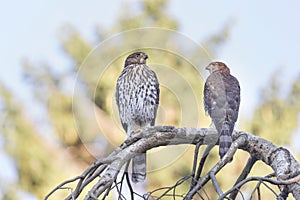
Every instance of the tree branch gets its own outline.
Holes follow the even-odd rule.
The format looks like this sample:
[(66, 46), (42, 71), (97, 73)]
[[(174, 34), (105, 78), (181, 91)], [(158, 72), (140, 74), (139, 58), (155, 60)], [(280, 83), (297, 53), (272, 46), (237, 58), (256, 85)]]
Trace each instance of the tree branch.
[[(214, 144), (218, 136), (214, 129), (198, 128), (177, 128), (170, 126), (156, 126), (145, 129), (129, 138), (107, 157), (96, 161), (79, 176), (62, 183), (52, 190), (44, 199), (47, 199), (56, 191), (63, 188), (67, 183), (78, 181), (77, 186), (73, 193), (65, 199), (77, 198), (81, 194), (82, 190), (94, 180), (98, 178), (98, 181), (86, 195), (84, 199), (94, 199), (110, 191), (122, 167), (133, 157), (137, 154), (156, 147), (162, 146), (184, 144), (192, 144), (205, 145)], [(286, 185), (280, 190), (286, 193), (292, 193), (296, 199), (300, 199), (300, 180), (297, 178), (300, 173), (300, 166), (288, 150), (281, 147), (277, 147), (271, 143), (257, 136), (244, 132), (233, 132), (233, 144), (226, 155), (211, 169), (209, 173), (199, 180), (193, 188), (189, 192), (186, 197), (187, 199), (198, 193), (199, 190), (213, 177), (214, 184), (220, 196), (230, 193), (222, 193), (216, 181), (214, 176), (231, 160), (237, 149), (241, 149), (248, 152), (253, 159), (262, 161), (266, 164), (272, 167), (278, 181), (271, 184), (282, 185)], [(233, 191), (241, 188), (241, 182), (235, 184)], [(185, 178), (181, 183), (190, 178)], [(287, 180), (289, 184), (285, 184)], [(196, 173), (194, 168), (193, 173)], [(262, 181), (268, 181), (264, 179)]]
[(251, 156), (248, 160), (246, 165), (242, 172), (238, 178), (234, 185), (234, 188), (237, 188), (230, 194), (229, 198), (231, 199), (235, 199), (239, 191), (240, 187), (236, 187), (236, 185), (246, 178), (250, 172), (255, 163), (256, 163), (257, 159), (252, 157)]

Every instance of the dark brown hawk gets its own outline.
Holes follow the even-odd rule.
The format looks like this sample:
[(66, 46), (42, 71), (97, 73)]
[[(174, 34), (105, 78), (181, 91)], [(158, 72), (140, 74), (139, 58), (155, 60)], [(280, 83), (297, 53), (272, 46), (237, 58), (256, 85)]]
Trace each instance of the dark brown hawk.
[[(159, 83), (155, 73), (146, 65), (146, 60), (148, 57), (144, 52), (137, 52), (128, 56), (125, 62), (125, 65), (123, 70), (117, 81), (116, 92), (116, 100), (122, 125), (128, 138), (132, 132), (143, 127), (154, 126), (159, 102)], [(146, 177), (146, 152), (133, 156), (132, 163), (132, 182), (142, 182)]]
[(204, 103), (205, 111), (209, 114), (216, 129), (219, 135), (219, 154), (221, 158), (226, 154), (231, 145), (232, 141), (232, 134), (234, 127), (236, 121), (237, 121), (240, 102), (240, 88), (238, 80), (230, 74), (230, 70), (224, 63), (220, 62), (211, 62), (206, 68), (210, 73), (206, 81), (204, 88)]

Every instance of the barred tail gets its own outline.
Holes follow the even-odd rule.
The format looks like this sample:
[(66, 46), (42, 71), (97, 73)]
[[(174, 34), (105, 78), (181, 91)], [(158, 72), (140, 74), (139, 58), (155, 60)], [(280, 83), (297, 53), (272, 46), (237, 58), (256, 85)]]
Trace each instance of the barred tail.
[(224, 124), (222, 127), (221, 134), (220, 132), (219, 145), (219, 153), (221, 159), (225, 154), (226, 154), (230, 147), (232, 143), (232, 130), (228, 124)]
[(132, 160), (132, 181), (135, 182), (135, 183), (144, 181), (146, 177), (146, 153), (143, 153), (133, 157)]

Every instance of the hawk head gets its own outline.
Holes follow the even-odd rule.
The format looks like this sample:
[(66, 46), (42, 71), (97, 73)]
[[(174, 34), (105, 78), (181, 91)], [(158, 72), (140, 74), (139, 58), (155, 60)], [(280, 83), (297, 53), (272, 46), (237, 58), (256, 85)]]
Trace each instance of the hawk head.
[(148, 55), (143, 52), (136, 52), (134, 53), (129, 55), (126, 59), (125, 63), (125, 67), (132, 64), (146, 64), (146, 60), (148, 57)]
[(231, 74), (230, 73), (230, 69), (222, 62), (211, 62), (205, 69), (209, 71), (211, 73), (219, 71), (219, 72), (223, 72)]

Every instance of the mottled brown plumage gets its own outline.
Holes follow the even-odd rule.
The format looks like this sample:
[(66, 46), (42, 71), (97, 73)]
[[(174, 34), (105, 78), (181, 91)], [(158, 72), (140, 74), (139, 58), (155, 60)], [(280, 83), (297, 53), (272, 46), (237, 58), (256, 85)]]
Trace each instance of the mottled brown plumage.
[[(137, 52), (128, 56), (125, 62), (124, 68), (117, 81), (116, 92), (116, 100), (122, 125), (127, 134), (128, 138), (132, 132), (138, 129), (149, 126), (154, 126), (159, 102), (159, 84), (156, 75), (146, 64), (146, 60), (148, 57), (144, 52)], [(135, 182), (142, 182), (146, 176), (146, 152), (136, 155), (132, 160), (132, 180)]]
[(210, 74), (206, 81), (204, 89), (204, 103), (205, 111), (209, 114), (216, 129), (219, 134), (219, 154), (221, 158), (226, 154), (232, 142), (232, 134), (234, 127), (236, 121), (237, 121), (240, 102), (240, 88), (238, 80), (230, 74), (230, 70), (224, 63), (220, 62), (211, 62), (206, 68), (210, 73)]

